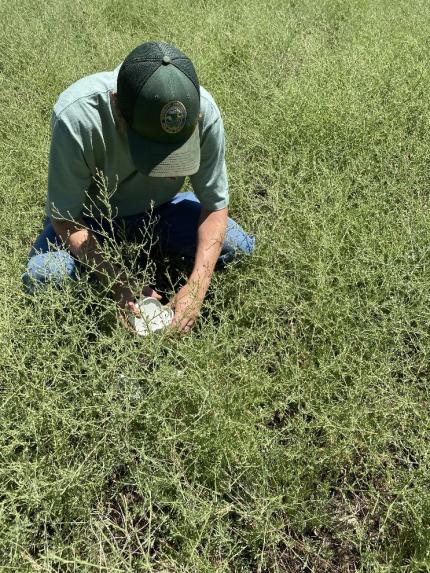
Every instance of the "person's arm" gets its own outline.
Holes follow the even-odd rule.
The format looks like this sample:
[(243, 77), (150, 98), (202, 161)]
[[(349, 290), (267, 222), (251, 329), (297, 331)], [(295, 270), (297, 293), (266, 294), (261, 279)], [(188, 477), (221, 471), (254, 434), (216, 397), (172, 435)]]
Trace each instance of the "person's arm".
[(200, 140), (201, 159), (198, 172), (190, 176), (190, 181), (194, 191), (201, 204), (201, 214), (197, 234), (197, 243), (194, 268), (185, 286), (176, 294), (171, 303), (175, 310), (173, 323), (180, 330), (187, 331), (191, 328), (200, 312), (200, 308), (208, 289), (214, 269), (223, 245), (227, 226), (229, 197), (228, 188), (227, 172), (225, 162), (225, 147), (223, 122), (218, 108), (209, 94), (201, 87), (203, 117), (202, 118)]
[(216, 211), (210, 211), (202, 209), (197, 235), (197, 245), (194, 268), (187, 282), (174, 297), (172, 304), (175, 313), (172, 325), (185, 332), (190, 330), (199, 314), (202, 303), (209, 287), (212, 275), (223, 245), (227, 225), (228, 211), (227, 207)]
[[(52, 122), (52, 134), (49, 163), (47, 213), (57, 234), (77, 259), (91, 268), (99, 278), (110, 285), (114, 298), (122, 308), (129, 308), (134, 314), (139, 314), (132, 290), (126, 278), (116, 266), (105, 260), (100, 250), (95, 234), (88, 229), (82, 217), (86, 191), (90, 185), (92, 177), (85, 154), (91, 158), (91, 147), (85, 153), (85, 142), (82, 138), (82, 133), (74, 128), (76, 122), (62, 118), (58, 119), (54, 111)], [(142, 291), (147, 296), (161, 298), (157, 293), (148, 287)]]
[[(94, 272), (98, 279), (109, 285), (114, 298), (122, 308), (127, 308), (137, 315), (141, 314), (135, 302), (135, 296), (125, 274), (115, 265), (105, 259), (100, 251), (100, 246), (94, 234), (86, 225), (82, 218), (78, 218), (74, 221), (60, 220), (52, 219), (51, 221), (55, 231), (62, 241), (79, 261), (88, 266), (92, 272)], [(145, 296), (152, 296), (158, 299), (162, 298), (159, 294), (148, 286), (144, 291)]]

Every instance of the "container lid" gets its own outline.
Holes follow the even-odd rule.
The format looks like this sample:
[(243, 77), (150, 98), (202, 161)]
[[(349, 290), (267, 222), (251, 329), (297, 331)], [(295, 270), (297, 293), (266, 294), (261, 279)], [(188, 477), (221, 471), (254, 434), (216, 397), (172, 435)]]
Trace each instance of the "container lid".
[(145, 336), (155, 331), (160, 330), (170, 325), (173, 319), (174, 314), (171, 308), (167, 306), (163, 306), (158, 300), (150, 297), (145, 297), (138, 300), (137, 304), (141, 313), (141, 319), (131, 314), (128, 318), (130, 323), (139, 335)]

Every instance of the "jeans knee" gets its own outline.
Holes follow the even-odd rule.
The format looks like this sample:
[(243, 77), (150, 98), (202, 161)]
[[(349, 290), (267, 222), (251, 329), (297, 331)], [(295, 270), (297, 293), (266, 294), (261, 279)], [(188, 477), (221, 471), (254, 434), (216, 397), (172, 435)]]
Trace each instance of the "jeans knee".
[(253, 253), (255, 249), (256, 240), (255, 236), (247, 235), (243, 238), (243, 239), (239, 246), (240, 251), (244, 253), (249, 255)]
[(26, 291), (30, 293), (34, 292), (44, 284), (49, 283), (54, 284), (58, 284), (68, 279), (76, 280), (76, 262), (72, 255), (66, 251), (50, 251), (34, 255), (29, 259), (26, 272), (22, 276), (22, 280)]
[(243, 255), (250, 255), (254, 252), (256, 240), (254, 236), (248, 235), (244, 233), (239, 237), (235, 237), (235, 241), (232, 241), (227, 237), (220, 255), (217, 265), (222, 267), (227, 263)]

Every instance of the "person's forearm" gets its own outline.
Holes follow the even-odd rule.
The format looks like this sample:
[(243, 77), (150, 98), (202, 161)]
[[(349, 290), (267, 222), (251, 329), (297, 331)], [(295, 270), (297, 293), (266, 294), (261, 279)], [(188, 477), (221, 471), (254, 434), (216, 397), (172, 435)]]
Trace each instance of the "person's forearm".
[(228, 209), (226, 208), (211, 212), (202, 210), (198, 231), (196, 253), (194, 267), (187, 283), (196, 289), (196, 294), (200, 297), (204, 297), (209, 286), (212, 275), (223, 245), (226, 231), (228, 216)]
[(72, 222), (61, 220), (51, 220), (55, 231), (62, 241), (70, 250), (73, 255), (81, 262), (89, 267), (92, 272), (94, 272), (99, 279), (106, 282), (115, 281), (116, 283), (121, 282), (121, 274), (119, 269), (113, 264), (105, 259), (100, 250), (100, 246), (94, 234), (86, 225), (83, 219), (77, 219), (76, 222)]

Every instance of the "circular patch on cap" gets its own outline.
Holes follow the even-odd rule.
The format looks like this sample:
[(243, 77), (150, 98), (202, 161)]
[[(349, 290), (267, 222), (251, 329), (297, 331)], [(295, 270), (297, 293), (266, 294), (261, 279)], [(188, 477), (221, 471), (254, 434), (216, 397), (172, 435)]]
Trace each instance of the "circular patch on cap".
[(160, 120), (162, 128), (165, 132), (175, 134), (180, 132), (183, 128), (186, 122), (187, 112), (185, 107), (183, 103), (179, 101), (172, 101), (165, 104), (160, 113)]

